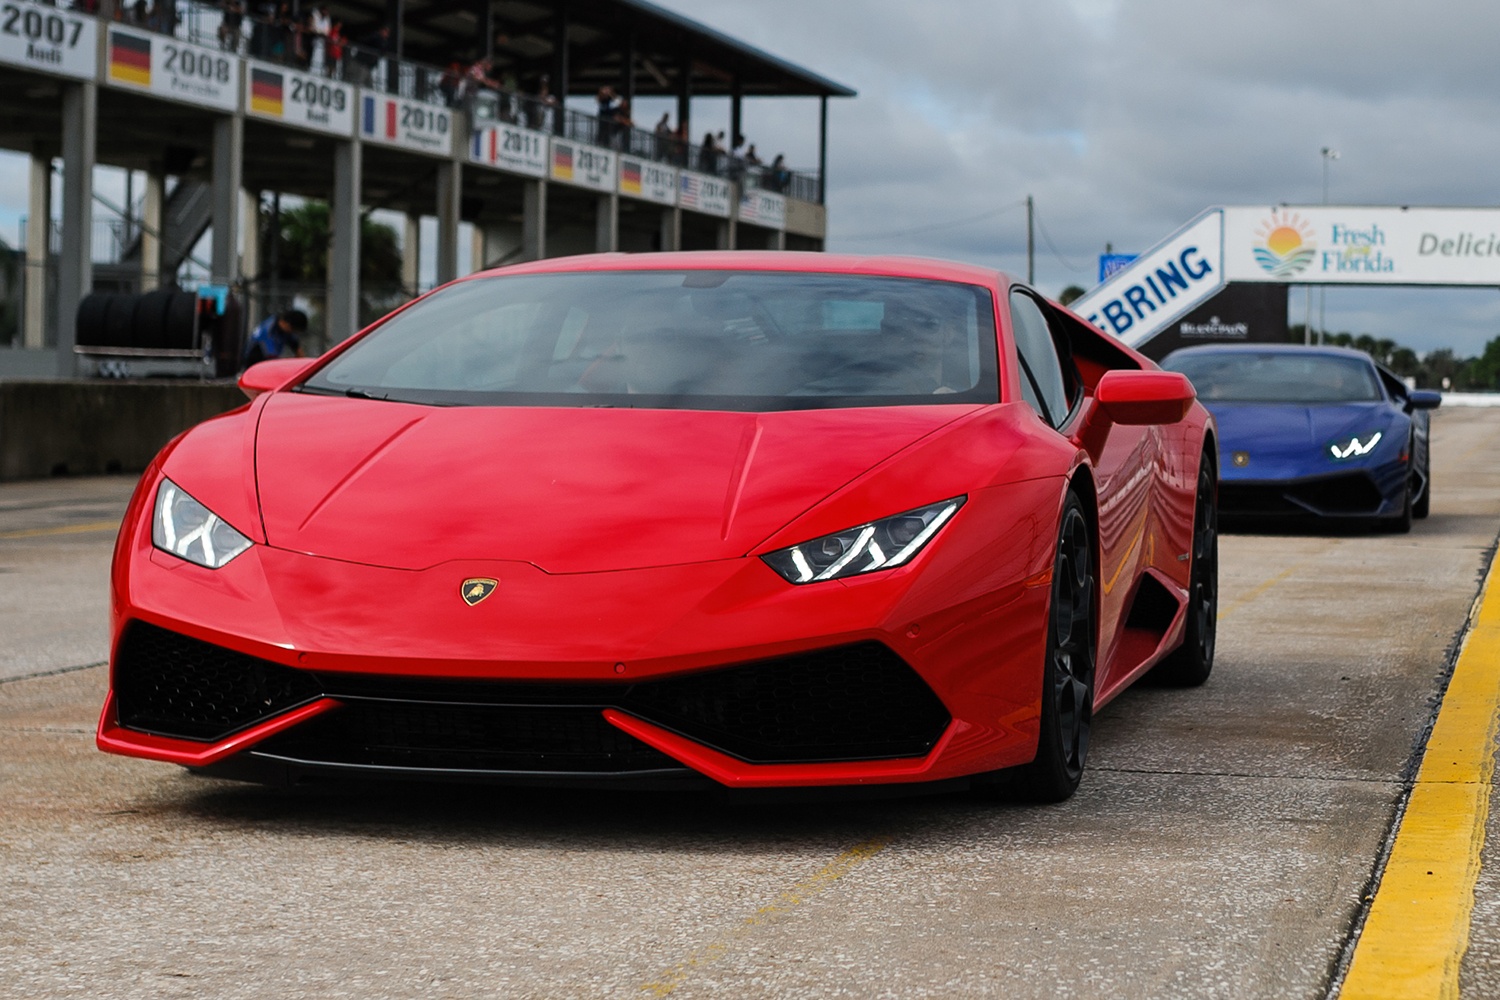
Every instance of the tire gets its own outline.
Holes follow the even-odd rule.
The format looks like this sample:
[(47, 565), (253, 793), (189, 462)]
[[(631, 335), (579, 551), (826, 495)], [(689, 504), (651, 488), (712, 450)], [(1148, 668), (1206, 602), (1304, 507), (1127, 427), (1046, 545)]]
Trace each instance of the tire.
[(1055, 552), (1051, 597), (1048, 605), (1046, 656), (1043, 674), (1040, 729), (1036, 759), (1016, 770), (1014, 787), (1019, 797), (1036, 802), (1060, 802), (1070, 797), (1079, 785), (1086, 760), (1092, 715), (1097, 645), (1096, 571), (1092, 528), (1077, 497), (1070, 489), (1064, 504)]
[(1423, 488), (1421, 497), (1412, 505), (1412, 516), (1417, 519), (1424, 519), (1428, 517), (1430, 512), (1430, 501), (1432, 490), (1431, 467), (1430, 450), (1423, 463)]
[(1380, 520), (1376, 522), (1377, 530), (1395, 534), (1408, 534), (1412, 528), (1415, 507), (1413, 497), (1415, 476), (1408, 475), (1405, 486), (1402, 512), (1394, 517)]
[(1212, 671), (1216, 640), (1218, 578), (1217, 485), (1212, 462), (1206, 453), (1200, 462), (1194, 513), (1193, 537), (1189, 575), (1189, 592), (1183, 643), (1155, 666), (1151, 672), (1152, 679), (1165, 684), (1184, 687), (1199, 686), (1206, 682)]

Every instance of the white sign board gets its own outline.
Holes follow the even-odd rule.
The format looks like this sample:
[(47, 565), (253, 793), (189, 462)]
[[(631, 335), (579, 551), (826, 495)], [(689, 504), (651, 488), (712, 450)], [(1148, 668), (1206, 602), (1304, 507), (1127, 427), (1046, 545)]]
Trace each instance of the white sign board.
[(78, 79), (95, 79), (97, 73), (98, 23), (95, 19), (52, 7), (8, 0), (0, 5), (0, 62)]
[(171, 37), (110, 27), (109, 32), (105, 79), (111, 85), (148, 92), (156, 96), (230, 112), (239, 107), (241, 62), (239, 57), (216, 50), (179, 41)]
[(446, 107), (379, 94), (361, 93), (360, 98), (359, 132), (361, 139), (384, 145), (447, 157), (452, 155), (454, 124), (451, 112)]
[(610, 150), (565, 140), (553, 139), (551, 143), (550, 177), (554, 180), (572, 184), (607, 193), (616, 190), (615, 160), (616, 154)]
[(352, 86), (280, 66), (250, 61), (248, 65), (243, 110), (250, 115), (344, 137), (353, 136), (356, 92)]
[(471, 162), (537, 178), (546, 177), (548, 170), (547, 150), (549, 137), (547, 133), (509, 124), (484, 126), (473, 133), (470, 148)]
[(1441, 208), (1282, 206), (1225, 208), (1225, 266), (1230, 281), (1329, 284), (1464, 285), (1500, 286), (1500, 208)]
[(1224, 237), (1223, 209), (1210, 210), (1176, 234), (1070, 305), (1071, 310), (1132, 345), (1138, 345), (1219, 291), (1226, 281), (1221, 243)]
[(635, 157), (620, 156), (619, 190), (621, 194), (668, 206), (675, 205), (677, 201), (677, 170), (669, 166)]
[(714, 176), (683, 170), (679, 178), (678, 203), (682, 208), (727, 218), (731, 207), (731, 186), (728, 181)]
[(747, 188), (741, 195), (738, 217), (740, 221), (759, 225), (775, 229), (785, 228), (786, 212), (786, 200), (784, 196), (755, 188)]

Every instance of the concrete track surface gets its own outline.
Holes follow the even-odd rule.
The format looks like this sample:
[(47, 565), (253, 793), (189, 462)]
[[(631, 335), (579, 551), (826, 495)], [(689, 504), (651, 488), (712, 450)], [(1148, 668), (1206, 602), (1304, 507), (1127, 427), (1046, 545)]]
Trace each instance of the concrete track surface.
[[(104, 689), (106, 578), (113, 531), (131, 484), (121, 478), (0, 484), (0, 996), (33, 997), (1003, 997), (1319, 997), (1335, 995), (1465, 624), (1500, 529), (1500, 410), (1442, 409), (1435, 415), (1433, 515), (1408, 534), (1266, 532), (1223, 537), (1219, 663), (1203, 689), (1135, 688), (1100, 713), (1084, 785), (1070, 802), (1049, 808), (993, 803), (963, 794), (868, 801), (758, 799), (378, 785), (293, 794), (195, 777), (174, 767), (99, 754), (91, 736)], [(1486, 851), (1463, 978), (1465, 996), (1500, 996), (1500, 859)]]

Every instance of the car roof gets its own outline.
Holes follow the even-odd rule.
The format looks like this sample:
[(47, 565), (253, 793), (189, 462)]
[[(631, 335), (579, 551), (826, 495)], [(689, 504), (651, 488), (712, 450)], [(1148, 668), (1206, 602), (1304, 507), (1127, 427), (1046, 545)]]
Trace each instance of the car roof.
[(1308, 345), (1261, 343), (1243, 343), (1187, 346), (1173, 350), (1166, 357), (1190, 355), (1275, 354), (1290, 355), (1310, 355), (1345, 358), (1359, 360), (1374, 366), (1375, 362), (1368, 353), (1356, 349), (1327, 345)]
[(652, 270), (719, 270), (824, 273), (908, 277), (1006, 287), (1013, 281), (1001, 272), (969, 264), (915, 256), (836, 254), (805, 251), (688, 251), (684, 252), (622, 253), (592, 254), (553, 258), (509, 266), (475, 274), (472, 278), (500, 275)]

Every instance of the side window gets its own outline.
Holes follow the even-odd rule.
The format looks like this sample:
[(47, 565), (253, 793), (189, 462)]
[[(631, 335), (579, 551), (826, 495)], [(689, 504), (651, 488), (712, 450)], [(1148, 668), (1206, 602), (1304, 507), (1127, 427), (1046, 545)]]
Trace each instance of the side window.
[(1070, 395), (1067, 391), (1063, 368), (1047, 321), (1036, 302), (1022, 291), (1011, 293), (1011, 315), (1018, 354), (1021, 360), (1023, 397), (1054, 427), (1062, 424), (1070, 411)]

